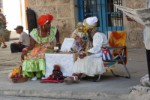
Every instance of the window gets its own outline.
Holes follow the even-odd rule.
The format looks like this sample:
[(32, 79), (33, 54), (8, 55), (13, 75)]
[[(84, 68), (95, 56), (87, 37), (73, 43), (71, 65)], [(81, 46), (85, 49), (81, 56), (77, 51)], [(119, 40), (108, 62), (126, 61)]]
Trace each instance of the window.
[(108, 31), (119, 30), (123, 30), (124, 26), (123, 28), (123, 13), (115, 8), (114, 5), (115, 4), (122, 5), (122, 0), (78, 0), (78, 9), (79, 15), (78, 13), (79, 17), (79, 21), (83, 21), (86, 18), (92, 16), (97, 16), (99, 18), (100, 22), (100, 27), (98, 29), (102, 32), (107, 33)]

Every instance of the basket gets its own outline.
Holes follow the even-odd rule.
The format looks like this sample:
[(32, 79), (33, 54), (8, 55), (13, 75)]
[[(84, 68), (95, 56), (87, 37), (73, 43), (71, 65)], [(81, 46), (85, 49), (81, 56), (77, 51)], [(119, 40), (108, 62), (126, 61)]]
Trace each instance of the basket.
[(22, 83), (28, 81), (28, 78), (24, 77), (20, 77), (22, 78), (13, 78), (10, 80), (14, 83)]

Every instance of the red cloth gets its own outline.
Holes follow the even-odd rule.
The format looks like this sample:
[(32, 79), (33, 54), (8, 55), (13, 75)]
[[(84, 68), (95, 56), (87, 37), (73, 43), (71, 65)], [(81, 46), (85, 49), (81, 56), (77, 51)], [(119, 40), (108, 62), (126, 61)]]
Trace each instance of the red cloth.
[(60, 83), (64, 81), (64, 77), (62, 71), (61, 73), (61, 69), (59, 65), (54, 65), (53, 73), (47, 78), (42, 80), (41, 79), (41, 83)]
[(53, 20), (53, 16), (49, 14), (45, 15), (42, 15), (38, 18), (37, 23), (41, 26), (43, 26), (48, 20), (49, 22)]
[(65, 82), (63, 80), (59, 80), (49, 79), (44, 79), (39, 82), (44, 83), (60, 83)]

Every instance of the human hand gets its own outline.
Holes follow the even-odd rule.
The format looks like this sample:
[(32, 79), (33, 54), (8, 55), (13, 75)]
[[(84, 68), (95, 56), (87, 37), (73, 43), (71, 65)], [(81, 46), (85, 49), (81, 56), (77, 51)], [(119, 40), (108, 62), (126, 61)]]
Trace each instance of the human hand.
[(85, 57), (86, 57), (86, 53), (85, 52), (81, 52), (79, 55), (79, 58), (82, 59)]
[(24, 60), (24, 57), (27, 56), (27, 48), (23, 48), (21, 56), (21, 60)]
[(79, 54), (77, 53), (73, 56), (76, 58), (80, 57), (79, 56)]

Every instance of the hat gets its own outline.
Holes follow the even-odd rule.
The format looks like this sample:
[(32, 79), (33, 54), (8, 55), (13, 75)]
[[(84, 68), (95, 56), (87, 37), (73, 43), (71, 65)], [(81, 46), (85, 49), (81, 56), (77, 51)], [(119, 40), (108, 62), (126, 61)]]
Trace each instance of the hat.
[(88, 28), (92, 28), (96, 27), (96, 23), (98, 22), (98, 18), (95, 16), (93, 17), (89, 17), (85, 19), (84, 18), (83, 25), (86, 26)]
[(38, 25), (42, 26), (48, 22), (49, 22), (53, 20), (53, 16), (49, 14), (45, 15), (41, 15), (38, 19), (37, 21)]
[(16, 26), (18, 27), (14, 28), (14, 30), (21, 29), (23, 30), (23, 26)]

